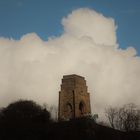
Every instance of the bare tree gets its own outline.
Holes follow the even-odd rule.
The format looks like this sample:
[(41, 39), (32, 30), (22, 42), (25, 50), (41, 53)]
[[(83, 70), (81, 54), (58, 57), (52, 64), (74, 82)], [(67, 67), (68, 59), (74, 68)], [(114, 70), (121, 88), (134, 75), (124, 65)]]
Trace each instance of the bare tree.
[(122, 112), (120, 113), (120, 117), (121, 115), (123, 125), (122, 128), (127, 131), (138, 130), (139, 128), (140, 119), (140, 115), (139, 113), (140, 111), (137, 107), (137, 106), (131, 103), (132, 104), (128, 104), (124, 106), (121, 110)]
[(116, 109), (118, 108), (111, 108), (111, 107), (105, 110), (107, 111), (105, 112), (111, 126), (113, 128), (125, 131), (135, 131), (140, 129), (140, 111), (137, 107), (136, 105), (131, 103), (131, 104), (124, 105), (123, 107)]
[(111, 107), (105, 110), (106, 117), (107, 117), (112, 128), (115, 128), (115, 123), (117, 112), (117, 108), (113, 108)]

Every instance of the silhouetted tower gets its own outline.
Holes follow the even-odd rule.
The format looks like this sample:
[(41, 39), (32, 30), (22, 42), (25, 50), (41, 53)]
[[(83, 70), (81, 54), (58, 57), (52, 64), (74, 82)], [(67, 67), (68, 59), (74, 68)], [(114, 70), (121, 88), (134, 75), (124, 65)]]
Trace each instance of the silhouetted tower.
[(90, 104), (90, 97), (88, 92), (87, 91), (86, 81), (83, 77), (73, 74), (74, 75), (69, 75), (63, 76), (61, 87), (61, 91), (59, 93), (59, 112), (58, 116), (59, 120), (66, 120), (74, 118), (77, 118), (85, 116), (90, 115), (91, 111)]

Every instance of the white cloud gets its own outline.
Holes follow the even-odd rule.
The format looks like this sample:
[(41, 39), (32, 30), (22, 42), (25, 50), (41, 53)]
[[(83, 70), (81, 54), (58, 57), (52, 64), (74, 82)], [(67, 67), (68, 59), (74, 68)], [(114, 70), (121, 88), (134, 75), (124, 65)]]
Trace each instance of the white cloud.
[(78, 9), (80, 10), (73, 11), (67, 18), (63, 18), (62, 23), (64, 25), (64, 29), (66, 33), (72, 35), (76, 37), (80, 37), (84, 36), (91, 37), (93, 41), (95, 41), (96, 44), (107, 45), (115, 45), (116, 43), (116, 35), (115, 33), (116, 27), (114, 23), (114, 19), (110, 18), (107, 18), (103, 16), (103, 15), (96, 12), (92, 10), (86, 9)]
[(116, 41), (116, 26), (114, 22), (114, 19), (105, 17), (101, 14), (89, 9), (79, 9), (74, 11), (66, 17), (61, 20), (64, 27), (64, 33), (60, 36), (55, 38), (51, 38), (47, 41), (41, 40), (39, 36), (34, 33), (24, 35), (20, 40), (15, 40), (3, 38), (0, 38), (0, 105), (2, 106), (6, 105), (12, 101), (21, 98), (28, 99), (32, 99), (40, 103), (45, 103), (58, 105), (58, 92), (60, 89), (61, 79), (64, 74), (78, 74), (83, 76), (86, 78), (88, 87), (91, 94), (92, 113), (103, 112), (104, 108), (109, 105), (118, 106), (126, 103), (133, 102), (140, 105), (139, 101), (140, 97), (140, 85), (139, 87), (140, 79), (140, 57), (136, 56), (136, 51), (133, 47), (129, 47), (125, 50), (120, 49)]

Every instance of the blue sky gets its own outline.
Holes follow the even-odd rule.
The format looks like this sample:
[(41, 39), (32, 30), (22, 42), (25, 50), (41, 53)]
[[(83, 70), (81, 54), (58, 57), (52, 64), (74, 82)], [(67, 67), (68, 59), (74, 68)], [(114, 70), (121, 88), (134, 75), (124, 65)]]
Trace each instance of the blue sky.
[(87, 7), (95, 10), (99, 12), (108, 17), (110, 17), (114, 18), (117, 26), (118, 26), (117, 33), (117, 38), (121, 48), (126, 48), (127, 46), (131, 46), (135, 47), (138, 53), (139, 56), (140, 54), (139, 40), (140, 38), (140, 27), (139, 29), (140, 21), (140, 0), (0, 0), (0, 36), (3, 37), (18, 39), (23, 35), (27, 33), (34, 32), (38, 34), (43, 40), (47, 40), (49, 36), (56, 36), (60, 35), (63, 31), (63, 28), (61, 24), (61, 20), (63, 17), (68, 15), (72, 10), (83, 7)]

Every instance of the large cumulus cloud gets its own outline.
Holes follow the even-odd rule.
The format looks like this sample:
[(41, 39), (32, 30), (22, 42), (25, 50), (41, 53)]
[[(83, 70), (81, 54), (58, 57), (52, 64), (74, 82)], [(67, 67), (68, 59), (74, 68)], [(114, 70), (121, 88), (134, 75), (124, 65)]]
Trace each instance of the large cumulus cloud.
[(113, 18), (108, 18), (93, 10), (84, 8), (86, 9), (78, 9), (69, 14), (68, 16), (62, 19), (62, 24), (64, 28), (64, 31), (62, 35), (58, 37), (50, 37), (47, 41), (43, 41), (36, 33), (30, 33), (23, 36), (18, 40), (4, 38), (0, 37), (0, 105), (3, 106), (14, 100), (22, 98), (27, 99), (32, 99), (40, 103), (58, 104), (58, 92), (60, 89), (61, 79), (63, 75), (70, 74), (78, 74), (83, 76), (86, 78), (89, 91), (91, 94), (92, 113), (99, 113), (103, 112), (104, 108), (110, 105), (115, 106), (122, 105), (126, 103), (133, 102), (139, 105), (140, 91), (140, 57), (136, 56), (136, 50), (132, 47), (122, 50), (117, 43), (116, 30), (117, 29)]

